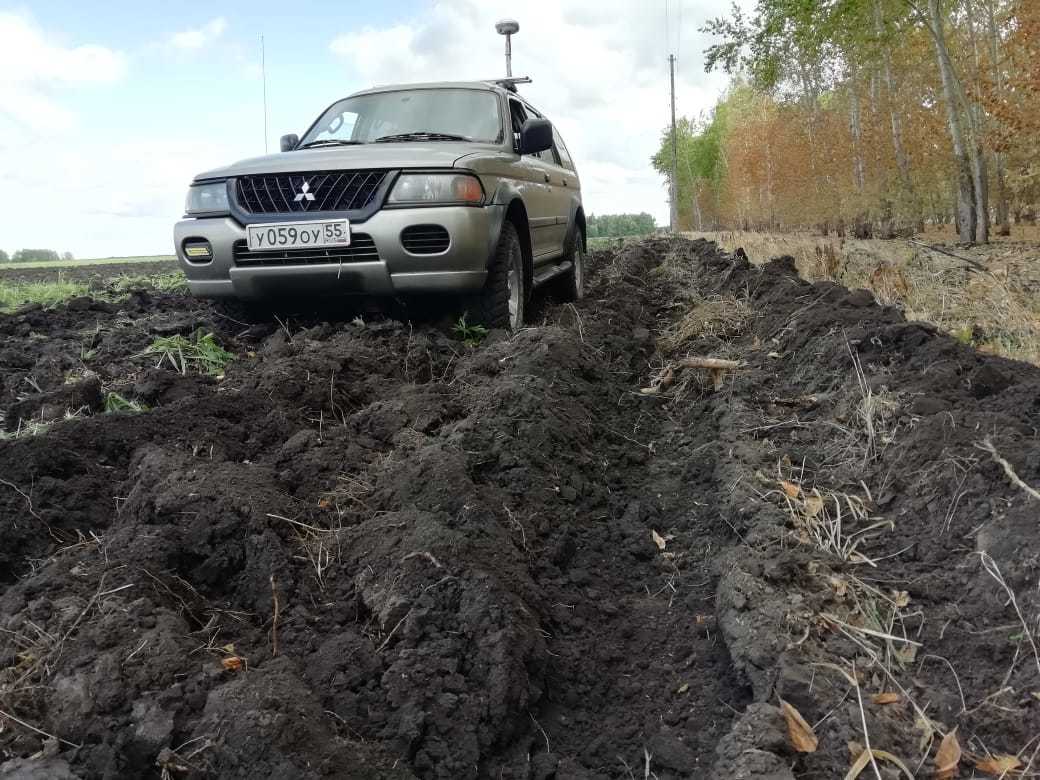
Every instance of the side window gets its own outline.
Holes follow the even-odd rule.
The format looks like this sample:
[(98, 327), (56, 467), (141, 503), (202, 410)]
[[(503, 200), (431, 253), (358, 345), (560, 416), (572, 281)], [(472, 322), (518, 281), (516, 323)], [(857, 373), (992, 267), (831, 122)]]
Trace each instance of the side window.
[(554, 125), (553, 133), (556, 151), (562, 166), (571, 170), (575, 170), (574, 164), (564, 143), (562, 138), (559, 134)]
[(527, 115), (523, 106), (518, 100), (510, 99), (509, 104), (512, 126), (514, 142), (514, 150), (519, 151), (520, 132)]
[[(519, 149), (519, 132), (525, 120), (530, 117), (535, 117), (542, 118), (542, 115), (532, 107), (515, 100), (511, 100), (510, 103), (514, 120), (514, 126), (516, 134), (516, 148)], [(537, 158), (545, 162), (553, 164), (558, 164), (552, 149), (540, 152), (531, 154), (525, 156)], [(516, 123), (517, 111), (522, 117), (518, 126)], [(515, 109), (512, 108), (515, 104)]]

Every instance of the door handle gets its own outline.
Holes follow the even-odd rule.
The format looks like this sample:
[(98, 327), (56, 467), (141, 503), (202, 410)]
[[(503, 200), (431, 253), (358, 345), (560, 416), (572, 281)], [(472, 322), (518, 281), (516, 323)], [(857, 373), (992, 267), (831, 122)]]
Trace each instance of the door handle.
[(563, 178), (562, 181), (562, 185), (565, 187), (569, 186), (568, 185), (568, 180), (565, 178)]
[(550, 176), (548, 173), (544, 173), (544, 180), (547, 184), (548, 183), (550, 182)]

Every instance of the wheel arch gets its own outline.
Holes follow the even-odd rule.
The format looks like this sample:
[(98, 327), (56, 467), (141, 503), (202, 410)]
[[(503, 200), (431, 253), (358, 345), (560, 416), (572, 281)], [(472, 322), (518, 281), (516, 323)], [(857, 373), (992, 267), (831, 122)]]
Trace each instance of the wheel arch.
[(521, 198), (515, 196), (510, 202), (506, 209), (505, 218), (513, 224), (518, 233), (523, 259), (525, 282), (525, 287), (529, 295), (533, 285), (533, 252), (529, 222), (526, 208)]
[(579, 205), (577, 208), (574, 218), (576, 226), (580, 232), (582, 240), (582, 246), (588, 251), (587, 229), (585, 216), (583, 206)]

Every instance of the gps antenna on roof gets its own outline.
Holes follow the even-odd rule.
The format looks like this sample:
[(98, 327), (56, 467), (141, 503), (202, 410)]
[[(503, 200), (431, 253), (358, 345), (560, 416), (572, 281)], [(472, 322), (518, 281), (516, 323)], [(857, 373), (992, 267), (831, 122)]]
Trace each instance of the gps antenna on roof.
[(497, 32), (506, 37), (505, 51), (506, 63), (506, 74), (508, 78), (512, 78), (511, 57), (511, 36), (519, 31), (519, 24), (516, 20), (510, 19), (505, 19), (496, 23), (495, 27)]

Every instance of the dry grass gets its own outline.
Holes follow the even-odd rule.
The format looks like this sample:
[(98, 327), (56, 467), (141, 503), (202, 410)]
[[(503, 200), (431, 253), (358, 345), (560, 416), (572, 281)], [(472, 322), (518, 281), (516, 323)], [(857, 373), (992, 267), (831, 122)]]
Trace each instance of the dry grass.
[(744, 332), (753, 314), (751, 307), (745, 302), (730, 297), (724, 298), (715, 297), (694, 303), (687, 313), (677, 322), (664, 331), (658, 341), (660, 349), (666, 353), (674, 353), (689, 342), (702, 338), (723, 339), (739, 335)]
[(990, 273), (969, 271), (961, 261), (900, 240), (862, 240), (815, 236), (807, 233), (775, 234), (732, 231), (689, 234), (714, 240), (730, 251), (742, 246), (753, 262), (760, 263), (781, 255), (792, 255), (802, 276), (811, 281), (830, 279), (849, 287), (870, 289), (880, 303), (900, 306), (908, 319), (929, 322), (982, 351), (1040, 364), (1040, 244), (1028, 230), (1022, 230), (1010, 239), (1002, 239), (983, 247), (962, 248), (951, 245), (953, 237), (940, 230), (920, 238), (930, 244), (947, 244), (945, 248), (986, 267)]
[(885, 530), (892, 530), (892, 522), (872, 516), (869, 508), (870, 500), (844, 492), (802, 484), (798, 475), (793, 474), (787, 479), (781, 479), (778, 493), (784, 502), (799, 542), (811, 545), (846, 562), (876, 565), (873, 560), (858, 549), (866, 541)]

